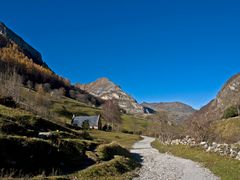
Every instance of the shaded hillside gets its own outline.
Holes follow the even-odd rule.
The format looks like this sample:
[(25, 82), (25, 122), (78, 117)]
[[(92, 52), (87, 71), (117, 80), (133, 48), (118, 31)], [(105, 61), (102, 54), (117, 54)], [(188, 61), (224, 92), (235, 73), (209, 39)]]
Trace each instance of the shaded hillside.
[(21, 76), (21, 83), (31, 89), (36, 89), (36, 87), (40, 85), (48, 88), (43, 88), (48, 92), (60, 90), (63, 94), (67, 96), (85, 103), (89, 103), (97, 106), (102, 104), (102, 100), (93, 96), (86, 92), (76, 87), (71, 85), (70, 81), (64, 78), (59, 76), (50, 69), (48, 68), (47, 64), (43, 62), (42, 58), (40, 53), (28, 44), (20, 37), (15, 33), (8, 28), (2, 23), (0, 23), (0, 72), (5, 76), (11, 78), (16, 78), (9, 75), (16, 73)]
[(149, 103), (145, 102), (141, 104), (144, 107), (149, 108), (157, 112), (166, 112), (168, 116), (169, 121), (170, 120), (178, 123), (183, 121), (185, 120), (193, 114), (196, 110), (194, 109), (190, 106), (183, 103), (177, 102), (169, 102), (153, 103)]
[(47, 65), (43, 62), (41, 54), (27, 43), (20, 37), (6, 26), (6, 25), (1, 22), (0, 23), (0, 48), (5, 47), (9, 44), (14, 43), (19, 46), (20, 51), (24, 53), (28, 58), (33, 60), (33, 62), (40, 65), (45, 65), (45, 66)]
[(104, 100), (110, 100), (115, 99), (117, 100), (120, 107), (128, 113), (143, 113), (143, 107), (137, 103), (138, 102), (125, 92), (118, 86), (106, 78), (101, 78), (96, 81), (88, 84), (77, 84), (76, 86), (90, 93), (91, 94)]

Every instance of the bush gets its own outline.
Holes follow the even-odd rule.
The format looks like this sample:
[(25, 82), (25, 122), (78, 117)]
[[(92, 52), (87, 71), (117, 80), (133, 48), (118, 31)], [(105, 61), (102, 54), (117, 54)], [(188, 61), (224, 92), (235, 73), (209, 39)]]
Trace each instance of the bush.
[(85, 130), (89, 130), (90, 128), (89, 122), (90, 121), (86, 120), (82, 123), (82, 129)]
[(102, 129), (104, 131), (106, 131), (111, 132), (112, 130), (112, 126), (110, 125), (105, 124)]
[(106, 144), (100, 145), (97, 149), (97, 154), (99, 158), (99, 160), (107, 161), (113, 159), (115, 155), (117, 155), (127, 157), (132, 157), (131, 153), (126, 149), (116, 143), (112, 143), (110, 144)]
[(27, 129), (24, 127), (16, 123), (12, 122), (3, 122), (0, 128), (0, 131), (6, 134), (18, 135), (29, 136), (37, 136), (38, 133), (32, 130)]
[(124, 129), (120, 132), (127, 134), (134, 134), (134, 132), (133, 131), (129, 131), (125, 129)]
[(224, 111), (223, 118), (226, 119), (238, 116), (239, 115), (238, 112), (238, 107), (236, 106), (232, 106), (228, 108)]
[(83, 131), (81, 135), (81, 138), (88, 140), (93, 140), (93, 139), (90, 134), (86, 131)]
[(63, 156), (62, 155), (61, 160), (63, 160), (65, 164), (71, 166), (71, 167), (79, 165), (79, 161), (80, 163), (85, 157), (85, 153), (86, 149), (83, 143), (77, 143), (73, 141), (64, 140), (60, 140), (60, 142), (58, 146), (58, 150)]
[(0, 97), (0, 104), (4, 105), (8, 107), (15, 108), (17, 107), (17, 105), (13, 98), (9, 96), (7, 97)]
[(90, 151), (94, 151), (95, 150), (98, 145), (99, 147), (99, 142), (87, 140), (72, 139), (69, 139), (67, 140), (75, 143), (80, 144), (84, 146), (85, 150)]

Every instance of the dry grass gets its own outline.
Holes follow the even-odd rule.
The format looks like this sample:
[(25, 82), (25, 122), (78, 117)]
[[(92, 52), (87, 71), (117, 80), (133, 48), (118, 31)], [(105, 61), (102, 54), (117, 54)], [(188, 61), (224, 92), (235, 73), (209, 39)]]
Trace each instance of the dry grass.
[(236, 118), (225, 119), (217, 121), (212, 124), (211, 131), (214, 135), (215, 139), (220, 142), (233, 143), (240, 141), (240, 133), (239, 135), (240, 129), (240, 118), (238, 117), (234, 117)]

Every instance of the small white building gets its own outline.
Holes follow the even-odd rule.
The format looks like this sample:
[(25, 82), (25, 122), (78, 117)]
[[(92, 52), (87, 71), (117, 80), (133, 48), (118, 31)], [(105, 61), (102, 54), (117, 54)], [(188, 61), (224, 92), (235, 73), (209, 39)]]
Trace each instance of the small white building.
[(72, 123), (72, 125), (78, 127), (82, 128), (84, 122), (88, 122), (89, 124), (90, 129), (96, 129), (100, 130), (102, 127), (102, 125), (100, 115), (96, 116), (73, 116)]

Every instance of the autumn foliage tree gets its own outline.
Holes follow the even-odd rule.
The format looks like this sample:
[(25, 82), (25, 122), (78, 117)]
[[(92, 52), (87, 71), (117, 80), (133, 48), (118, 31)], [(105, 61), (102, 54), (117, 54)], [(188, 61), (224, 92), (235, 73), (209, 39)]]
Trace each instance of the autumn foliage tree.
[(34, 63), (34, 61), (25, 55), (21, 50), (16, 44), (12, 43), (13, 44), (9, 44), (5, 47), (0, 48), (0, 61), (6, 63), (10, 66), (12, 66), (16, 67), (17, 73), (21, 75), (25, 75), (26, 77), (26, 81), (30, 80), (37, 83), (43, 83), (41, 84), (49, 83), (55, 86), (54, 88), (59, 88), (64, 86), (66, 87), (70, 87), (70, 81), (61, 77), (57, 75), (48, 68), (38, 64)]

